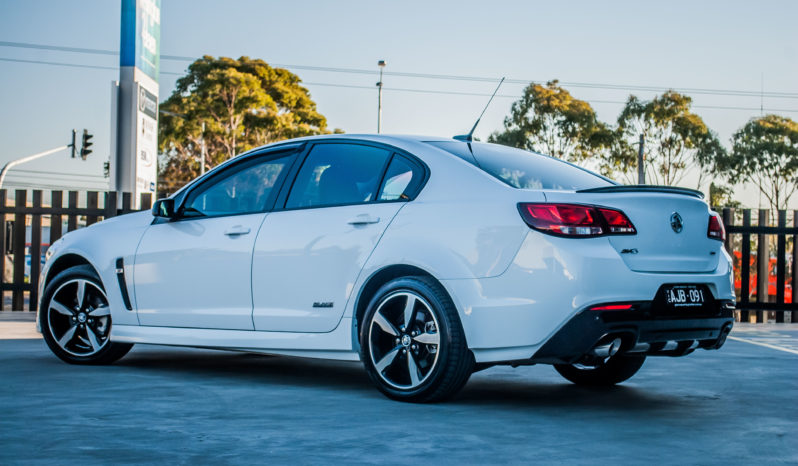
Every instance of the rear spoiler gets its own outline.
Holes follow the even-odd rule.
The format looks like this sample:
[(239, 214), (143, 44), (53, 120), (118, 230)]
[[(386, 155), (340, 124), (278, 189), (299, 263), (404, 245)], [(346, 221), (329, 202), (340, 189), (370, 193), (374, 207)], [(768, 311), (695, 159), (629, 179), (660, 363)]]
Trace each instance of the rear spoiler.
[(613, 185), (615, 186), (610, 186), (586, 189), (575, 191), (579, 193), (609, 193), (632, 192), (652, 192), (678, 194), (690, 196), (703, 199), (705, 194), (700, 191), (687, 188), (669, 186), (649, 185)]

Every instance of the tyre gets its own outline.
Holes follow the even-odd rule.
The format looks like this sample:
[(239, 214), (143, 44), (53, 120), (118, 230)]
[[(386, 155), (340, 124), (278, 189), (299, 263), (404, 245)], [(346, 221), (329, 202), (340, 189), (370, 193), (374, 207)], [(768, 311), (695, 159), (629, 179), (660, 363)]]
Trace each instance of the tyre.
[(584, 366), (577, 364), (571, 365), (567, 364), (559, 365), (554, 365), (555, 369), (566, 379), (578, 385), (591, 386), (610, 386), (624, 381), (636, 374), (643, 364), (646, 358), (644, 355), (630, 355), (620, 354), (611, 357), (599, 366)]
[(467, 347), (464, 332), (455, 306), (441, 285), (431, 277), (400, 277), (382, 286), (370, 302), (360, 327), (361, 358), (371, 379), (382, 393), (395, 400), (414, 402), (435, 402), (451, 397), (465, 385), (474, 367), (473, 355)]
[(114, 343), (110, 341), (111, 321), (111, 314), (107, 297), (103, 285), (93, 268), (87, 265), (78, 265), (65, 270), (54, 277), (47, 285), (44, 292), (39, 316), (42, 333), (46, 343), (53, 353), (61, 359), (71, 364), (109, 364), (121, 358), (132, 348), (132, 344)]

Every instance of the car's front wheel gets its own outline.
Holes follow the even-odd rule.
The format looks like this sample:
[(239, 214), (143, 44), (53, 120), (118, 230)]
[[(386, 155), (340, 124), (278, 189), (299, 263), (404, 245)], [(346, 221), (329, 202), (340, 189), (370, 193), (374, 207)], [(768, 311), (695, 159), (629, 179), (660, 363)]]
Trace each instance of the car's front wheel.
[(593, 386), (610, 386), (625, 381), (637, 373), (645, 361), (646, 357), (642, 355), (616, 354), (600, 364), (593, 366), (585, 366), (578, 364), (571, 364), (554, 365), (555, 369), (566, 379), (578, 385)]
[(46, 343), (53, 353), (64, 361), (75, 364), (110, 364), (123, 356), (132, 348), (132, 344), (115, 343), (110, 340), (111, 314), (108, 300), (101, 282), (94, 270), (89, 265), (78, 265), (65, 270), (52, 279), (45, 289), (39, 316), (42, 333)]
[(453, 395), (465, 385), (473, 369), (473, 357), (466, 344), (464, 332), (455, 307), (448, 295), (439, 283), (430, 277), (405, 277), (393, 280), (380, 288), (368, 306), (360, 330), (361, 356), (370, 377), (380, 390), (390, 398), (402, 401), (423, 402), (440, 401)]

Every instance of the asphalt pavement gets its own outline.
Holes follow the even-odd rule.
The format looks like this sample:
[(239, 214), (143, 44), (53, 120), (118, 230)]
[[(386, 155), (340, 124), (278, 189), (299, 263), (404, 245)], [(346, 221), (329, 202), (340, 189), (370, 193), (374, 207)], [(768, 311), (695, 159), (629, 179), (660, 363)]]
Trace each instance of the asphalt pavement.
[(492, 368), (475, 374), (462, 392), (448, 403), (417, 405), (389, 401), (373, 388), (360, 364), (140, 345), (114, 366), (70, 366), (54, 357), (32, 330), (32, 323), (0, 320), (0, 464), (124, 464), (147, 463), (180, 464), (535, 464), (761, 464), (798, 462), (798, 324), (739, 326), (721, 351), (700, 351), (683, 358), (650, 358), (632, 380), (612, 389), (586, 389), (570, 385), (549, 366)]

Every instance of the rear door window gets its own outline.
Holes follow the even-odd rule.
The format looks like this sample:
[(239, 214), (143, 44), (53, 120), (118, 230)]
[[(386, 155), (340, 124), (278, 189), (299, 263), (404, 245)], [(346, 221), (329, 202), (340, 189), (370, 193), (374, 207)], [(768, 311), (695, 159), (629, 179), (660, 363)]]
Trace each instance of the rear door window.
[(332, 143), (324, 143), (314, 145), (299, 171), (286, 203), (285, 208), (301, 208), (366, 203), (376, 199), (381, 178), (391, 153), (384, 149), (367, 145)]

